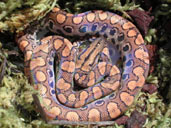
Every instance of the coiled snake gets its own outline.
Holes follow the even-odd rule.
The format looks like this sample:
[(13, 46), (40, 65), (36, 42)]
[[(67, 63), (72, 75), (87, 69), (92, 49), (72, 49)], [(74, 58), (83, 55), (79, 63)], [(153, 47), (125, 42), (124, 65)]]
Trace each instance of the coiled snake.
[[(46, 120), (57, 120), (80, 121), (102, 121), (111, 120), (122, 114), (133, 102), (137, 93), (140, 91), (144, 84), (148, 73), (149, 65), (149, 59), (147, 50), (145, 46), (144, 41), (140, 33), (132, 23), (114, 13), (99, 11), (90, 11), (75, 15), (64, 12), (58, 8), (54, 8), (47, 16), (45, 26), (51, 31), (55, 33), (61, 33), (68, 36), (77, 36), (84, 37), (88, 35), (96, 36), (92, 43), (79, 53), (79, 46), (81, 43), (72, 43), (65, 38), (58, 36), (49, 36), (42, 39), (37, 43), (32, 35), (28, 34), (28, 33), (23, 36), (17, 41), (20, 48), (24, 53), (25, 57), (25, 73), (29, 78), (35, 89), (39, 90), (42, 98), (42, 102), (37, 103), (41, 112), (41, 113)], [(123, 62), (123, 68), (121, 73), (119, 68), (114, 65), (115, 63), (113, 57), (114, 51), (118, 51)], [(55, 77), (54, 68), (54, 56), (58, 56), (59, 64), (58, 72)], [(79, 91), (73, 91), (73, 80), (79, 85), (86, 88)], [(118, 58), (118, 55), (114, 55), (114, 57)]]

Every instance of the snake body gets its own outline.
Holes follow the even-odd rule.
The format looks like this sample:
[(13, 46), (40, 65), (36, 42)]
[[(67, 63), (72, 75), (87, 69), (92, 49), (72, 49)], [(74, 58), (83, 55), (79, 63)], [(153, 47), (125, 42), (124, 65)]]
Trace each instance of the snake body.
[[(77, 44), (73, 44), (65, 38), (58, 36), (49, 36), (40, 40), (39, 44), (37, 44), (33, 36), (29, 34), (26, 34), (19, 39), (18, 42), (20, 49), (24, 52), (25, 58), (25, 72), (36, 89), (40, 91), (42, 101), (36, 103), (43, 117), (47, 120), (57, 120), (80, 121), (102, 121), (111, 120), (117, 117), (127, 110), (128, 108), (133, 102), (137, 94), (143, 86), (149, 70), (149, 59), (147, 50), (145, 46), (144, 41), (140, 33), (132, 23), (114, 13), (99, 11), (90, 11), (75, 15), (64, 12), (58, 8), (54, 8), (47, 16), (45, 26), (51, 31), (55, 33), (61, 33), (68, 36), (81, 36), (83, 37), (89, 35), (97, 36), (90, 46), (80, 53), (78, 58), (78, 48)], [(112, 51), (109, 47), (115, 46), (123, 62), (122, 74), (114, 64), (108, 60), (112, 59), (110, 56)], [(86, 88), (80, 91), (73, 91), (73, 77)], [(54, 56), (57, 56), (60, 61), (57, 77), (55, 83), (55, 76), (53, 64), (54, 62)], [(105, 76), (107, 76), (102, 82), (101, 78)], [(97, 64), (98, 59), (103, 60)]]

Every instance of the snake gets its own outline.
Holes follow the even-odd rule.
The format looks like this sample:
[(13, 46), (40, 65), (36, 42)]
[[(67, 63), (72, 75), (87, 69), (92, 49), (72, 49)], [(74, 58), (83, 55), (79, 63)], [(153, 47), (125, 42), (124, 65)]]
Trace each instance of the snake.
[[(49, 31), (66, 36), (73, 36), (84, 37), (91, 36), (96, 38), (90, 41), (90, 45), (81, 50), (80, 49), (81, 43), (76, 42), (72, 43), (67, 39), (62, 36), (52, 35), (45, 37), (37, 41), (35, 34), (26, 33), (17, 40), (19, 47), (24, 54), (24, 60), (25, 66), (24, 71), (34, 88), (40, 92), (40, 98), (34, 97), (37, 108), (43, 118), (47, 121), (56, 120), (79, 121), (87, 121), (91, 122), (106, 121), (112, 120), (123, 114), (133, 103), (137, 94), (140, 92), (145, 82), (149, 69), (149, 57), (143, 37), (134, 24), (122, 17), (114, 13), (100, 10), (90, 11), (78, 14), (70, 14), (56, 7), (46, 15), (44, 25)], [(121, 69), (115, 65), (116, 63), (114, 58), (120, 58), (123, 64)], [(79, 84), (84, 89), (78, 90), (74, 90), (73, 84)], [(55, 69), (54, 63), (58, 64), (58, 67)], [(117, 51), (117, 55), (113, 55), (115, 51)], [(59, 73), (54, 73), (56, 69)], [(57, 62), (55, 57), (57, 57)]]

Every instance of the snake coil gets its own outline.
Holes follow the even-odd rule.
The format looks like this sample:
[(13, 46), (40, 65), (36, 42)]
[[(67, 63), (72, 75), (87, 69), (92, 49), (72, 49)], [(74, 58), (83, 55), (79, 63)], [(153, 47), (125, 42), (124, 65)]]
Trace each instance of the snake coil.
[[(35, 89), (39, 90), (42, 100), (42, 102), (37, 103), (39, 109), (43, 117), (47, 120), (57, 120), (80, 121), (102, 121), (111, 120), (122, 114), (133, 102), (137, 94), (143, 86), (149, 70), (149, 56), (142, 37), (140, 33), (132, 23), (116, 14), (110, 12), (96, 11), (90, 11), (75, 15), (64, 12), (58, 8), (54, 8), (47, 16), (45, 26), (51, 31), (55, 33), (61, 33), (68, 36), (77, 36), (84, 37), (88, 35), (97, 36), (97, 37), (87, 48), (78, 53), (78, 43), (72, 43), (68, 40), (60, 36), (49, 36), (42, 39), (37, 44), (33, 36), (32, 36), (27, 33), (18, 40), (18, 44), (25, 56), (25, 73), (29, 78)], [(114, 63), (112, 53), (117, 50), (123, 62), (123, 66), (122, 73)], [(57, 78), (55, 78), (54, 68), (53, 64), (55, 55), (60, 60)], [(73, 91), (73, 76), (75, 81), (83, 87), (87, 87), (85, 89), (78, 91)], [(117, 58), (118, 54), (113, 56)]]

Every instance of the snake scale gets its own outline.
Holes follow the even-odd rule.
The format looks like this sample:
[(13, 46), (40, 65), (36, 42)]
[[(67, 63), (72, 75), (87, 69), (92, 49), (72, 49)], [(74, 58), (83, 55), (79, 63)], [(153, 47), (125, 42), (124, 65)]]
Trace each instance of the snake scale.
[[(74, 15), (63, 11), (58, 8), (54, 8), (46, 17), (46, 22), (44, 26), (54, 33), (59, 33), (68, 36), (77, 36), (84, 37), (88, 35), (97, 36), (93, 41), (92, 40), (90, 45), (80, 52), (79, 52), (79, 43), (72, 43), (64, 37), (58, 36), (48, 36), (41, 39), (37, 44), (33, 36), (27, 33), (18, 39), (17, 43), (25, 56), (25, 73), (29, 78), (35, 89), (39, 90), (42, 101), (40, 102), (36, 100), (38, 108), (42, 116), (47, 120), (57, 120), (80, 121), (102, 121), (111, 120), (117, 117), (127, 110), (128, 108), (133, 102), (137, 94), (143, 86), (149, 70), (149, 56), (142, 37), (140, 33), (132, 23), (118, 15), (110, 12), (96, 11), (90, 11), (83, 13)], [(122, 71), (113, 64), (112, 53), (116, 50), (117, 50), (123, 63), (123, 67)], [(56, 55), (59, 61), (58, 73), (55, 77), (54, 64), (54, 58)], [(77, 91), (73, 91), (73, 82), (81, 85), (84, 89)]]

